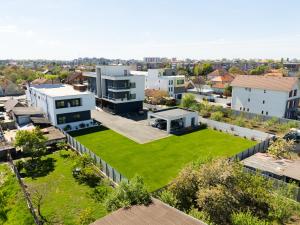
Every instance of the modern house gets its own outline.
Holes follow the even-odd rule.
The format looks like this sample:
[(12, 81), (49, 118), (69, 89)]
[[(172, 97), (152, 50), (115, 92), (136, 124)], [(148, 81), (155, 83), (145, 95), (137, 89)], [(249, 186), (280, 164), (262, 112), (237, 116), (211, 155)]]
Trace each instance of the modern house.
[(91, 110), (95, 108), (95, 99), (94, 95), (86, 90), (86, 86), (77, 84), (73, 86), (64, 84), (44, 84), (40, 85), (32, 85), (28, 86), (27, 93), (27, 97), (28, 105), (32, 107), (40, 107), (48, 119), (53, 125), (61, 128), (67, 130), (74, 130), (82, 128), (92, 126), (94, 121), (91, 118)]
[(114, 113), (121, 114), (132, 112), (137, 112), (143, 110), (144, 93), (145, 83), (145, 77), (141, 75), (135, 75), (130, 72), (131, 68), (130, 66), (116, 65), (110, 65), (106, 66), (96, 66), (96, 72), (87, 72), (82, 74), (87, 78), (88, 90), (96, 95), (97, 105), (103, 108)]
[(280, 118), (297, 119), (297, 116), (299, 100), (300, 95), (299, 90), (299, 83), (298, 78), (294, 77), (272, 77), (249, 75), (239, 75), (231, 82), (232, 90), (232, 101), (231, 108), (235, 110), (243, 111), (262, 115), (279, 117)]
[(300, 63), (298, 62), (285, 62), (287, 63), (283, 63), (283, 67), (288, 71), (288, 76), (296, 76), (300, 74)]
[(175, 70), (171, 69), (150, 69), (146, 72), (138, 71), (132, 71), (131, 73), (136, 75), (140, 74), (146, 76), (145, 81), (145, 89), (149, 89), (162, 90), (167, 92), (169, 96), (174, 98), (177, 99), (181, 99), (182, 95), (185, 91), (185, 76), (183, 75), (176, 75), (176, 74)]

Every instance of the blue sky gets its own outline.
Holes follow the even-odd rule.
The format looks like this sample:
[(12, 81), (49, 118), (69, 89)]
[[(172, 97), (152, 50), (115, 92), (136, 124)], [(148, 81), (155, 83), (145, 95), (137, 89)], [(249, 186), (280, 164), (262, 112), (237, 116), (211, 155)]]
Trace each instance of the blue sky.
[(300, 30), (299, 26), (300, 16), (300, 0), (294, 0), (180, 0), (154, 0), (148, 1), (124, 0), (0, 0), (0, 58), (35, 59), (39, 58), (50, 59), (71, 59), (79, 57), (100, 57), (128, 59), (132, 58), (141, 59), (145, 56), (174, 57), (181, 59), (188, 58), (199, 59), (242, 58), (279, 58), (283, 57), (300, 58)]

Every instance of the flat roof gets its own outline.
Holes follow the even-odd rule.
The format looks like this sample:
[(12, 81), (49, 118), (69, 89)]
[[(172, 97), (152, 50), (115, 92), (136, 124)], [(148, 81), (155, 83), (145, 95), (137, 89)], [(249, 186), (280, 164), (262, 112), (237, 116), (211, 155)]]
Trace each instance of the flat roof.
[(92, 77), (96, 78), (96, 72), (83, 72), (82, 74), (83, 76)]
[(39, 85), (35, 85), (31, 86), (31, 88), (39, 92), (51, 97), (61, 97), (66, 96), (81, 95), (90, 94), (90, 93), (86, 91), (84, 92), (79, 91), (74, 89), (75, 88), (71, 85), (63, 84), (43, 84)]
[(272, 157), (265, 153), (257, 153), (241, 161), (243, 165), (250, 167), (275, 174), (277, 175), (289, 177), (300, 181), (300, 159), (296, 160), (280, 159), (276, 159)]
[(156, 199), (153, 199), (153, 203), (148, 206), (140, 205), (133, 206), (129, 208), (122, 208), (98, 220), (90, 225), (117, 225), (115, 224), (124, 225), (157, 225), (161, 224), (168, 225), (180, 225), (184, 224), (195, 225), (206, 225), (205, 223), (190, 216)]
[(176, 118), (180, 117), (184, 117), (188, 115), (196, 113), (196, 112), (183, 109), (179, 108), (171, 108), (173, 109), (168, 109), (161, 111), (151, 113), (150, 115), (152, 115), (163, 118), (168, 119)]
[(44, 114), (44, 112), (40, 109), (35, 107), (31, 107), (32, 106), (28, 107), (14, 107), (12, 110), (12, 111), (16, 116), (27, 115), (33, 115)]

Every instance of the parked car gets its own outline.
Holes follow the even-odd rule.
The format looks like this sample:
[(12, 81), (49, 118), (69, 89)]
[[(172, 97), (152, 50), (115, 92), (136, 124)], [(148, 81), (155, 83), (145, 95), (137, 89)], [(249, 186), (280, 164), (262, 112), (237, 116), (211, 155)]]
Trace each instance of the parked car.
[(292, 129), (286, 134), (285, 134), (283, 138), (287, 140), (294, 140), (296, 143), (300, 143), (300, 130), (296, 129)]
[(151, 124), (153, 128), (154, 127), (161, 129), (166, 129), (167, 123), (167, 121), (162, 119), (157, 119)]

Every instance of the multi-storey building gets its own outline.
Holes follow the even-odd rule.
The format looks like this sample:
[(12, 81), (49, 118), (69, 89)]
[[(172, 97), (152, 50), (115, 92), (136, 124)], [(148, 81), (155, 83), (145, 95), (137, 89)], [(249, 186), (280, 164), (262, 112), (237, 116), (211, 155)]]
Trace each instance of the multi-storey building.
[(239, 75), (231, 82), (232, 90), (232, 109), (237, 110), (269, 116), (273, 116), (282, 118), (297, 119), (297, 116), (299, 100), (300, 95), (299, 90), (299, 83), (298, 78), (294, 77), (269, 77), (265, 76), (245, 75)]
[(96, 72), (89, 72), (82, 74), (87, 77), (88, 90), (94, 93), (97, 99), (97, 105), (101, 106), (101, 107), (118, 114), (141, 111), (143, 109), (145, 78), (143, 75), (135, 75), (130, 73), (131, 66), (111, 65), (107, 66), (96, 66)]
[(93, 121), (91, 118), (91, 110), (95, 108), (95, 98), (93, 94), (86, 91), (86, 86), (78, 84), (73, 86), (64, 84), (42, 84), (40, 85), (32, 85), (28, 86), (26, 93), (29, 106), (37, 107), (42, 109), (46, 116), (53, 125), (61, 128), (67, 130), (74, 130), (91, 126), (93, 125)]
[(162, 90), (167, 92), (170, 97), (174, 97), (176, 99), (181, 99), (182, 95), (185, 91), (185, 76), (183, 75), (176, 75), (176, 71), (172, 69), (150, 69), (146, 72), (137, 71), (133, 71), (130, 73), (138, 74), (142, 74), (146, 76), (145, 81), (145, 89), (149, 89)]
[(300, 75), (300, 63), (298, 62), (287, 62), (283, 64), (284, 68), (287, 69), (288, 73), (288, 76), (295, 76)]

